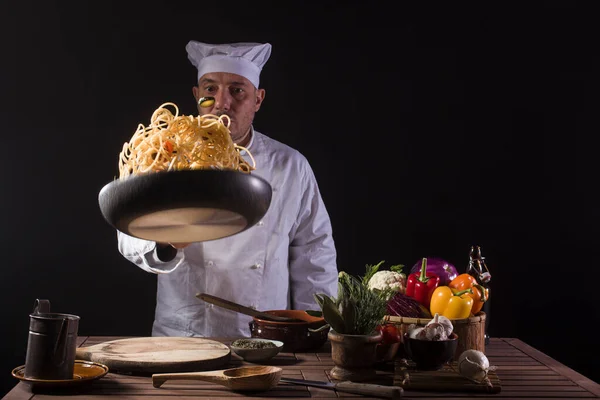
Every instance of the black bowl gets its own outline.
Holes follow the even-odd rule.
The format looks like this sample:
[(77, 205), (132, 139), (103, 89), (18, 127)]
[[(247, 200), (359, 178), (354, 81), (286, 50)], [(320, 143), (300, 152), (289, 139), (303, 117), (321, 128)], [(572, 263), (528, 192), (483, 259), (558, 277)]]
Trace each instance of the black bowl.
[(106, 221), (118, 230), (132, 236), (143, 239), (166, 243), (182, 243), (212, 240), (232, 235), (243, 231), (255, 225), (266, 213), (270, 205), (273, 190), (267, 181), (255, 175), (229, 170), (183, 170), (133, 175), (123, 179), (118, 179), (104, 186), (99, 193), (99, 204), (102, 214)]
[(424, 370), (436, 370), (441, 368), (447, 363), (453, 359), (457, 348), (458, 340), (456, 333), (452, 333), (451, 338), (447, 340), (433, 341), (410, 338), (407, 332), (403, 338), (405, 354), (416, 364), (417, 369)]

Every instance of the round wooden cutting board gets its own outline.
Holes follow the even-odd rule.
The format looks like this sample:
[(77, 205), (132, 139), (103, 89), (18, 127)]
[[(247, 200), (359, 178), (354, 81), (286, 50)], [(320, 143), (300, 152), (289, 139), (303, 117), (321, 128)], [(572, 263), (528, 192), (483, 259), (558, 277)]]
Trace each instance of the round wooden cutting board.
[(76, 359), (97, 362), (108, 366), (111, 372), (142, 373), (141, 374), (194, 371), (219, 369), (229, 362), (231, 355), (229, 347), (217, 341), (202, 338), (188, 337), (139, 337), (109, 341), (86, 347), (77, 348)]

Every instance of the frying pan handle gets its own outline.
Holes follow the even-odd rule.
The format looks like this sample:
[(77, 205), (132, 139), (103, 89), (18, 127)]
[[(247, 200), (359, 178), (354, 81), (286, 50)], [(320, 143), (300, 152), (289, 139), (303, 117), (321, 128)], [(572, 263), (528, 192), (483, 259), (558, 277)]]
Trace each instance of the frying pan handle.
[(335, 384), (335, 390), (342, 392), (344, 392), (365, 395), (375, 397), (385, 398), (398, 399), (403, 397), (403, 388), (395, 386), (388, 386), (372, 384), (358, 383), (347, 381), (346, 381)]

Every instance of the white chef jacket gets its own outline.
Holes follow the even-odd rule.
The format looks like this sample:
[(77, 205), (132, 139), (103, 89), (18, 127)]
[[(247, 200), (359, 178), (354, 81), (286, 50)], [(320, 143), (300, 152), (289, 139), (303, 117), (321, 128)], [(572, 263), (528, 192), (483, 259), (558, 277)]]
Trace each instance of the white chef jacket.
[[(158, 336), (249, 337), (251, 317), (207, 303), (194, 295), (203, 292), (263, 311), (282, 309), (318, 310), (312, 294), (323, 293), (335, 296), (337, 292), (337, 278), (336, 253), (329, 216), (322, 200), (314, 174), (306, 158), (296, 150), (254, 130), (248, 149), (256, 161), (256, 169), (251, 174), (264, 178), (272, 187), (272, 199), (269, 209), (261, 221), (247, 230), (232, 236), (211, 241), (197, 242), (177, 251), (176, 257), (172, 261), (163, 262), (156, 256), (156, 243), (132, 237), (117, 231), (119, 252), (126, 258), (145, 271), (158, 274), (157, 302), (152, 334)], [(245, 159), (251, 161), (245, 152), (241, 152)]]

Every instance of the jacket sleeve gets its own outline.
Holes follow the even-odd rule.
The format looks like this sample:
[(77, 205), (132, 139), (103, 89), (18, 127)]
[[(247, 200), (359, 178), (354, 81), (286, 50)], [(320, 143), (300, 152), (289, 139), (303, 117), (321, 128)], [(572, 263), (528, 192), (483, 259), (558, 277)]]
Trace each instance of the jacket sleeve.
[(338, 283), (338, 273), (336, 261), (336, 252), (329, 215), (320, 194), (318, 186), (311, 167), (306, 162), (301, 180), (303, 194), (300, 202), (298, 217), (290, 240), (289, 261), (292, 309), (307, 310), (319, 310), (313, 294), (322, 293), (332, 296), (337, 296)]
[(117, 231), (118, 247), (119, 252), (128, 260), (145, 271), (156, 274), (167, 273), (174, 271), (184, 260), (184, 253), (181, 249), (177, 251), (177, 254), (173, 260), (165, 262), (158, 258), (156, 247), (156, 242), (139, 239)]

